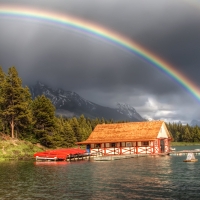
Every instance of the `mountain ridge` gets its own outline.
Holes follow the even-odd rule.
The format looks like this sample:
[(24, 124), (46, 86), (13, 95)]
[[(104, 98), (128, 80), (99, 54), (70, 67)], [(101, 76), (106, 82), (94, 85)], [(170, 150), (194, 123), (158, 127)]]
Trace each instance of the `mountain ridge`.
[(85, 117), (94, 118), (98, 118), (111, 119), (119, 121), (145, 121), (135, 109), (131, 106), (127, 104), (121, 103), (117, 103), (117, 108), (112, 108), (99, 105), (83, 98), (81, 96), (74, 92), (70, 91), (66, 91), (62, 89), (54, 89), (40, 82), (38, 82), (34, 85), (29, 87), (33, 99), (39, 95), (44, 95), (51, 100), (56, 109), (56, 115), (61, 115), (65, 117), (71, 117), (75, 116), (76, 117), (81, 115), (82, 113)]
[(200, 128), (200, 120), (193, 119), (190, 123), (190, 126), (195, 127), (195, 126), (199, 126)]

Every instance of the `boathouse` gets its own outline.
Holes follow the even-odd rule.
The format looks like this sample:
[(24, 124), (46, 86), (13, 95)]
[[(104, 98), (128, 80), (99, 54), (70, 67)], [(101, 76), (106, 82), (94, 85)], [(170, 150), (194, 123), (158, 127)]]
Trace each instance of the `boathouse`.
[(94, 154), (107, 155), (113, 155), (136, 154), (152, 154), (169, 153), (170, 149), (170, 142), (172, 138), (166, 126), (164, 121), (146, 121), (144, 122), (130, 122), (126, 123), (106, 124), (100, 124), (96, 126), (94, 130), (86, 141), (78, 142), (77, 145), (86, 145), (88, 153)]

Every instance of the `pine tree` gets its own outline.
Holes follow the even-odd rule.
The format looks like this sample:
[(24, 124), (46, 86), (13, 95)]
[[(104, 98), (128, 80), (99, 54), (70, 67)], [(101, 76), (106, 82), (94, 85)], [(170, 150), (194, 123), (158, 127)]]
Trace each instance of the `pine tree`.
[(91, 123), (92, 130), (95, 130), (93, 129), (97, 126), (96, 125), (100, 123), (98, 118), (96, 118), (92, 120)]
[(14, 133), (16, 128), (23, 127), (30, 122), (31, 122), (30, 104), (31, 100), (31, 96), (29, 91), (28, 88), (23, 88), (22, 85), (22, 80), (19, 78), (18, 73), (15, 67), (11, 67), (10, 69), (9, 67), (8, 73), (5, 77), (5, 80), (3, 77), (2, 70), (0, 73), (1, 79), (3, 78), (3, 80), (1, 84), (1, 98), (0, 102), (1, 112), (1, 117), (3, 121), (8, 123), (10, 125), (11, 131), (11, 137), (13, 138), (15, 137)]
[(173, 135), (174, 142), (179, 142), (180, 132), (178, 131), (177, 130), (174, 136)]
[(74, 131), (75, 137), (77, 142), (79, 142), (83, 140), (82, 137), (82, 135), (80, 129), (79, 123), (77, 119), (78, 118), (73, 117), (70, 121), (71, 122), (69, 122), (71, 126), (73, 131)]
[(2, 130), (5, 134), (5, 130), (6, 122), (3, 120), (2, 113), (4, 109), (4, 105), (3, 90), (3, 86), (5, 83), (5, 78), (6, 76), (2, 69), (2, 67), (0, 67), (0, 117), (1, 115), (0, 122), (0, 126), (1, 132)]
[(198, 126), (196, 126), (193, 128), (194, 136), (193, 141), (195, 142), (199, 142), (200, 140), (200, 130)]
[(52, 135), (55, 127), (55, 108), (51, 101), (43, 95), (41, 96), (39, 96), (34, 99), (32, 105), (32, 111), (34, 123), (34, 129), (37, 134), (37, 138), (40, 139), (41, 143), (47, 146), (51, 143)]
[(73, 130), (69, 122), (65, 122), (64, 126), (65, 136), (64, 134), (65, 138), (64, 136), (65, 144), (65, 146), (70, 147), (74, 146), (76, 141), (75, 135)]
[(75, 144), (76, 140), (73, 129), (72, 128), (68, 121), (66, 121), (61, 117), (56, 119), (56, 128), (57, 132), (58, 133), (54, 134), (54, 143), (56, 146), (57, 147), (73, 147)]
[(79, 121), (80, 133), (82, 137), (81, 136), (81, 141), (86, 140), (88, 138), (92, 131), (92, 128), (90, 124), (88, 124), (86, 118), (85, 119), (84, 115), (81, 115), (78, 121)]
[(189, 129), (188, 124), (184, 130), (184, 134), (183, 132), (182, 138), (184, 142), (192, 142), (192, 137), (190, 132)]

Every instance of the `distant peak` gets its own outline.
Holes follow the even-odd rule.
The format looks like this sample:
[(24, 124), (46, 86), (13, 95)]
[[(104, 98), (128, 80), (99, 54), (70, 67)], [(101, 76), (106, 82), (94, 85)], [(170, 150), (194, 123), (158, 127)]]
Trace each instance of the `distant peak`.
[(39, 81), (37, 81), (36, 86), (45, 87), (45, 84)]
[(134, 110), (135, 111), (134, 107), (129, 104), (125, 103), (119, 103), (118, 101), (117, 105), (118, 109), (122, 108), (120, 109)]

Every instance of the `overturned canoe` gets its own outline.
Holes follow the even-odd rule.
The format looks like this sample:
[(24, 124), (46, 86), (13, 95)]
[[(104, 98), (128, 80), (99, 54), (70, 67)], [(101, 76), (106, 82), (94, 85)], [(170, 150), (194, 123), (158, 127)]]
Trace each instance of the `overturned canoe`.
[(188, 153), (187, 156), (186, 160), (182, 161), (185, 162), (196, 162), (199, 160), (195, 158), (194, 153)]
[(38, 152), (34, 154), (34, 156), (36, 159), (37, 160), (65, 160), (71, 157), (80, 156), (84, 156), (86, 154), (86, 150), (81, 149), (77, 148), (67, 148), (65, 149), (60, 149), (50, 150), (42, 152)]

